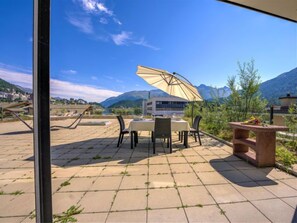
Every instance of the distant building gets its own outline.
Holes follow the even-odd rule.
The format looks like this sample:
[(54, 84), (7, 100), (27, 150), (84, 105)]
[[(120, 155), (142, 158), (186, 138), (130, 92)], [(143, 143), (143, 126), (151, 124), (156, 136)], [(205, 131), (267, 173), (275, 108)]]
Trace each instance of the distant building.
[(185, 100), (180, 98), (172, 97), (154, 97), (156, 98), (151, 98), (143, 102), (143, 113), (144, 115), (163, 116), (175, 114), (178, 115), (183, 115), (184, 113), (184, 109), (188, 102)]
[(273, 123), (277, 125), (284, 125), (286, 124), (284, 118), (288, 113), (288, 112), (290, 105), (295, 104), (297, 104), (297, 96), (292, 96), (292, 95), (288, 93), (286, 96), (280, 97), (279, 98), (280, 104), (282, 105), (278, 106), (273, 106), (273, 114), (274, 112), (273, 119)]
[(290, 108), (288, 107), (292, 104), (296, 104), (297, 102), (297, 96), (292, 96), (289, 94), (288, 93), (285, 97), (281, 97), (279, 98), (280, 102), (282, 108)]

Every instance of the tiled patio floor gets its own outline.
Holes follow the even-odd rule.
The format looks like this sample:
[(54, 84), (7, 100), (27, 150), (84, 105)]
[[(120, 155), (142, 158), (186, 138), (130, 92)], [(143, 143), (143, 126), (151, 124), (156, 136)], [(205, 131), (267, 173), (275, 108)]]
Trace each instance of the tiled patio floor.
[[(116, 120), (111, 120), (112, 124), (108, 126), (80, 126), (74, 130), (63, 129), (52, 132), (52, 171), (53, 209), (55, 214), (61, 213), (73, 205), (79, 205), (83, 210), (81, 214), (75, 216), (79, 222), (290, 222), (297, 221), (297, 178), (273, 168), (266, 168), (258, 169), (233, 156), (231, 148), (205, 136), (202, 137), (203, 146), (199, 146), (190, 136), (190, 148), (185, 149), (177, 140), (177, 134), (174, 134), (173, 154), (169, 154), (165, 144), (160, 141), (157, 146), (157, 155), (152, 154), (152, 146), (148, 133), (140, 132), (140, 142), (134, 151), (129, 148), (129, 136), (124, 137), (124, 142), (118, 149), (116, 146), (119, 127)], [(32, 213), (34, 209), (33, 161), (32, 136), (21, 123), (0, 123), (0, 222), (35, 222)]]

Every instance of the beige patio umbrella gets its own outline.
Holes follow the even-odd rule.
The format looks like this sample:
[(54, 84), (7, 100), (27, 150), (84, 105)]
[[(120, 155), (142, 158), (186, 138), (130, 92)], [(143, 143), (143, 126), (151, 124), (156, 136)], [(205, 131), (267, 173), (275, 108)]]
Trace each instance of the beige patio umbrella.
[[(186, 78), (174, 72), (172, 73), (168, 73), (170, 72), (160, 69), (152, 68), (144, 66), (138, 66), (138, 68), (136, 74), (142, 78), (148, 83), (152, 86), (153, 86), (169, 94), (170, 95), (185, 99), (186, 100), (194, 102), (195, 101), (203, 101), (203, 99), (199, 93), (198, 92), (197, 88), (190, 83)], [(193, 118), (193, 104), (192, 106), (192, 120)]]

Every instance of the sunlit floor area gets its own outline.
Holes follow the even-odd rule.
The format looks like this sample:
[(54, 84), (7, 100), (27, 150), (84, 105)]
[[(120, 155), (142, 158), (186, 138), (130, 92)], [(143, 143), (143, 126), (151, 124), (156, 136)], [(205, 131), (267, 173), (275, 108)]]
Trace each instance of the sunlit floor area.
[[(51, 131), (53, 211), (56, 219), (65, 219), (73, 217), (79, 222), (292, 222), (297, 221), (297, 178), (277, 169), (271, 168), (257, 168), (232, 155), (232, 148), (206, 136), (202, 136), (202, 146), (195, 142), (193, 137), (189, 137), (189, 148), (184, 148), (183, 144), (179, 142), (177, 133), (173, 133), (173, 151), (171, 155), (166, 143), (161, 140), (157, 142), (156, 154), (152, 154), (152, 144), (149, 132), (140, 132), (138, 144), (134, 150), (130, 150), (130, 136), (126, 135), (120, 147), (116, 147), (119, 133), (119, 126), (116, 119), (111, 119), (111, 124), (104, 126), (79, 126), (74, 130), (62, 129)], [(34, 205), (34, 183), (32, 133), (21, 123), (17, 122), (0, 123), (0, 222), (35, 222)], [(69, 120), (56, 122), (51, 124), (67, 125)]]

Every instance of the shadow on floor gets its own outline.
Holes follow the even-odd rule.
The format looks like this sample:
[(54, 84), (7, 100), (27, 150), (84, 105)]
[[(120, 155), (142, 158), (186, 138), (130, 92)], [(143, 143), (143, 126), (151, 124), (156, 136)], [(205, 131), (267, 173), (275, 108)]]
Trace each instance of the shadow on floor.
[[(68, 167), (86, 165), (94, 165), (98, 164), (107, 165), (125, 164), (129, 164), (137, 163), (151, 156), (159, 155), (157, 154), (152, 154), (152, 145), (150, 142), (150, 137), (139, 137), (139, 141), (138, 145), (134, 149), (134, 150), (130, 148), (130, 137), (126, 135), (121, 145), (117, 148), (117, 137), (102, 138), (98, 138), (59, 145), (55, 146), (51, 146), (51, 154), (52, 164), (57, 166), (64, 167)], [(169, 148), (167, 148), (167, 143), (163, 142), (163, 140), (158, 140), (156, 147), (157, 152), (169, 153)], [(26, 159), (28, 161), (34, 161), (34, 155)], [(178, 144), (180, 142), (176, 141), (174, 142)], [(173, 152), (177, 151), (176, 147)]]
[[(260, 168), (257, 168), (248, 163), (244, 161), (237, 162), (233, 162), (232, 160), (233, 154), (228, 157), (218, 159), (214, 159), (209, 161), (211, 166), (221, 175), (228, 180), (234, 184), (245, 187), (256, 187), (260, 186), (259, 184), (255, 183), (251, 183), (251, 181), (261, 181), (261, 186), (274, 185), (278, 183), (266, 176), (270, 173), (269, 172), (273, 170), (273, 168), (265, 168), (265, 170)], [(240, 168), (240, 164), (244, 164), (247, 168)]]

